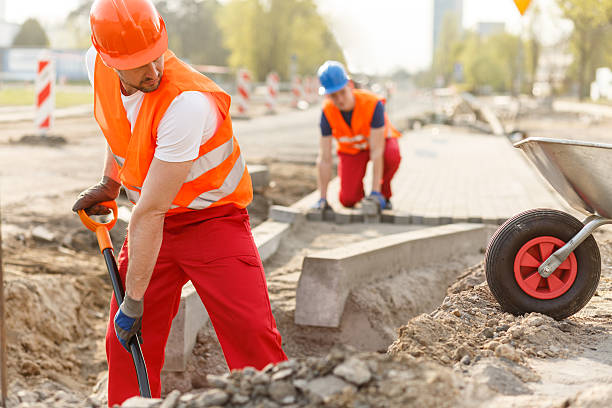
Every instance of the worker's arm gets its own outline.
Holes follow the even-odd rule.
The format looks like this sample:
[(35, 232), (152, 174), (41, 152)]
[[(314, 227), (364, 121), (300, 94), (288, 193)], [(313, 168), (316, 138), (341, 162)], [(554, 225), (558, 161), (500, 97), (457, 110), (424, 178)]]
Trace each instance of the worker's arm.
[(317, 159), (318, 175), (318, 186), (321, 198), (326, 200), (328, 185), (332, 175), (332, 136), (322, 136), (320, 139), (320, 143), (319, 154)]
[(142, 299), (147, 288), (161, 247), (165, 214), (170, 208), (173, 200), (187, 177), (193, 161), (181, 162), (167, 162), (153, 158), (146, 178), (141, 191), (141, 195), (133, 211), (128, 228), (129, 252), (128, 251), (129, 261), (126, 279), (126, 295), (137, 301)]
[(378, 128), (371, 128), (370, 135), (370, 159), (373, 165), (372, 187), (371, 192), (380, 192), (384, 166), (383, 157), (385, 145), (385, 137), (384, 132), (385, 126)]
[(119, 183), (119, 169), (116, 161), (108, 143), (105, 154), (105, 161), (104, 166), (103, 175), (112, 179)]

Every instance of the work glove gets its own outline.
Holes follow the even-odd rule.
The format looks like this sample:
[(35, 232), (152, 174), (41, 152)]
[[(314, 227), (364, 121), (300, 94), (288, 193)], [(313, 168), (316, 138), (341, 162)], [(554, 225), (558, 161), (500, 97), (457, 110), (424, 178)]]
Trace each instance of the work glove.
[(89, 215), (104, 215), (108, 214), (112, 211), (108, 208), (98, 204), (102, 202), (115, 200), (119, 194), (121, 184), (117, 182), (108, 176), (104, 176), (99, 183), (81, 192), (78, 197), (72, 208), (72, 211), (77, 212), (80, 210), (84, 210)]
[(320, 210), (324, 210), (331, 209), (331, 207), (328, 203), (326, 199), (327, 198), (321, 198), (311, 207), (314, 209)]
[(386, 208), (386, 203), (387, 203), (385, 198), (381, 193), (376, 191), (372, 191), (369, 196), (368, 199), (369, 199), (378, 203), (381, 210)]
[[(132, 337), (139, 334), (141, 328), (143, 312), (143, 300), (137, 301), (126, 295), (115, 316), (114, 321), (115, 332), (118, 339), (124, 348), (130, 353), (129, 342)], [(140, 342), (142, 343), (141, 339), (139, 338)]]

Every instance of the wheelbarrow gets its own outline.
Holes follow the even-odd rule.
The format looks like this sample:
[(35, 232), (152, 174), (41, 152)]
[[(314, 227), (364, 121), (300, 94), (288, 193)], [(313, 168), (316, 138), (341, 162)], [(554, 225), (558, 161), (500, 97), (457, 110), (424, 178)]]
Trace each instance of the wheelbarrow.
[(489, 288), (503, 310), (515, 314), (539, 312), (557, 319), (563, 319), (576, 313), (584, 307), (595, 293), (600, 279), (601, 263), (599, 249), (592, 234), (594, 230), (603, 225), (612, 223), (612, 144), (558, 139), (528, 138), (513, 145), (520, 149), (551, 185), (573, 208), (586, 215), (582, 222), (568, 213), (551, 209), (533, 209), (515, 215), (500, 226), (489, 242), (485, 257), (485, 271)]
[[(115, 201), (98, 203), (110, 209), (111, 209), (113, 214), (113, 219), (105, 223), (99, 223), (90, 218), (83, 210), (78, 211), (78, 215), (85, 226), (96, 234), (100, 250), (103, 254), (113, 289), (116, 302), (119, 306), (123, 301), (125, 292), (122, 283), (113, 252), (113, 248), (109, 232), (115, 224), (117, 220), (118, 208)], [(132, 337), (128, 344), (134, 365), (139, 388), (140, 396), (147, 398), (151, 398), (151, 393), (147, 370), (142, 350), (140, 346), (140, 333), (136, 336)]]

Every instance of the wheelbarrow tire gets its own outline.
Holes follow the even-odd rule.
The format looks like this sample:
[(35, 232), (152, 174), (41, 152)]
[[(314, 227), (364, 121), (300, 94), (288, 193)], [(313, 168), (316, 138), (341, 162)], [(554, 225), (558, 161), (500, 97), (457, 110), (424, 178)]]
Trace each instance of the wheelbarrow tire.
[(532, 312), (542, 313), (559, 320), (573, 315), (587, 304), (596, 291), (600, 279), (601, 263), (599, 247), (591, 234), (574, 252), (577, 268), (575, 279), (571, 286), (560, 296), (550, 299), (537, 298), (525, 292), (518, 284), (514, 271), (514, 263), (520, 249), (530, 241), (539, 237), (555, 237), (566, 243), (584, 227), (578, 219), (564, 212), (548, 209), (534, 209), (515, 215), (500, 226), (489, 242), (485, 256), (485, 269), (488, 286), (503, 310), (517, 315)]

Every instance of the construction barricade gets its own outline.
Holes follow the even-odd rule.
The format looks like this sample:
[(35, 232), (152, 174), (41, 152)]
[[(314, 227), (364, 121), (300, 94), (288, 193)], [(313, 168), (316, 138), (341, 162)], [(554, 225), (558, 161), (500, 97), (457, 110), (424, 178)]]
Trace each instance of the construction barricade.
[(280, 80), (279, 76), (276, 72), (272, 72), (267, 75), (266, 81), (266, 86), (267, 90), (266, 95), (266, 100), (267, 112), (271, 114), (276, 113), (278, 101), (279, 88), (279, 84)]
[(45, 57), (38, 60), (37, 76), (35, 83), (35, 102), (36, 106), (35, 125), (40, 135), (46, 135), (52, 125), (55, 102), (55, 66), (54, 62), (51, 58)]
[(248, 115), (251, 89), (251, 76), (247, 69), (239, 69), (237, 75), (237, 89), (238, 93), (237, 102), (237, 106), (239, 114), (246, 116)]

